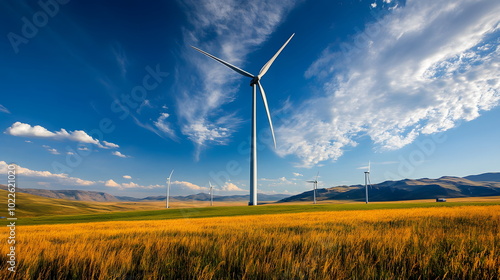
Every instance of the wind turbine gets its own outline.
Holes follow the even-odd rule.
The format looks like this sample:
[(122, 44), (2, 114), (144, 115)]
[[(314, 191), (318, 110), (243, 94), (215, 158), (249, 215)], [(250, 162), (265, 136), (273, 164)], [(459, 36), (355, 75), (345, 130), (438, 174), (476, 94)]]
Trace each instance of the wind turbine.
[(307, 181), (305, 182), (312, 183), (313, 183), (313, 190), (314, 204), (316, 204), (316, 193), (318, 181), (317, 181), (319, 174), (319, 170), (317, 174), (317, 175), (315, 179), (316, 180)]
[(365, 176), (365, 203), (368, 204), (368, 185), (371, 185), (370, 179), (369, 174), (370, 176), (370, 162), (369, 160), (368, 169), (368, 170), (364, 172)]
[(169, 208), (169, 196), (170, 190), (171, 178), (174, 171), (175, 170), (172, 170), (168, 178), (167, 179), (167, 187), (166, 204), (166, 208)]
[(210, 188), (209, 186), (210, 201), (210, 206), (213, 206), (213, 187), (210, 181), (209, 180), (209, 184)]
[(276, 143), (273, 126), (265, 92), (260, 82), (260, 80), (267, 72), (274, 61), (289, 42), (295, 34), (292, 34), (288, 40), (284, 44), (276, 53), (261, 69), (258, 75), (254, 75), (212, 55), (198, 48), (191, 46), (192, 48), (221, 63), (238, 73), (244, 76), (251, 78), (250, 86), (252, 86), (252, 111), (251, 134), (251, 145), (250, 168), (250, 196), (249, 205), (257, 205), (257, 187), (258, 183), (257, 178), (257, 143), (256, 138), (257, 134), (256, 129), (256, 102), (257, 104), (256, 95), (256, 87), (259, 87), (261, 95), (267, 115), (272, 135), (275, 149), (276, 147)]

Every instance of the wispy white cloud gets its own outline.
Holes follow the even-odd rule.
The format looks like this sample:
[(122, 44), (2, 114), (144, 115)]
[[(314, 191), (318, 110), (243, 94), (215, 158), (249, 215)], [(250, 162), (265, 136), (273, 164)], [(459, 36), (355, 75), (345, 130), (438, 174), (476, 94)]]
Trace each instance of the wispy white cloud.
[(112, 52), (119, 67), (120, 72), (122, 76), (122, 78), (125, 78), (127, 72), (128, 60), (125, 52), (123, 48), (120, 44), (114, 44), (112, 47)]
[(11, 113), (6, 107), (0, 104), (0, 112), (1, 112), (9, 114)]
[(125, 179), (132, 179), (132, 177), (128, 175), (121, 176)]
[(171, 125), (167, 120), (167, 118), (171, 115), (167, 113), (161, 113), (157, 120), (154, 123), (155, 127), (165, 134), (170, 138), (176, 141), (177, 137), (174, 130), (171, 126)]
[(304, 175), (299, 173), (294, 172), (292, 174), (296, 177), (300, 177)]
[[(243, 67), (245, 59), (249, 52), (265, 42), (284, 19), (297, 2), (289, 0), (276, 2), (267, 0), (243, 1), (230, 0), (220, 1), (183, 1), (191, 27), (184, 29), (184, 41), (186, 46), (195, 45), (231, 63)], [(223, 145), (228, 142), (233, 132), (241, 121), (235, 114), (236, 109), (227, 112), (220, 112), (220, 107), (233, 101), (238, 90), (235, 81), (239, 78), (237, 74), (189, 48), (184, 51), (183, 56), (193, 70), (189, 71), (198, 74), (195, 80), (189, 78), (190, 89), (182, 85), (178, 88), (179, 96), (177, 100), (178, 114), (182, 133), (188, 137), (197, 147), (194, 157), (198, 157), (202, 147), (207, 144)]]
[(399, 7), (384, 17), (366, 26), (364, 31), (354, 36), (352, 44), (326, 49), (321, 56), (306, 72), (306, 77), (315, 79), (323, 84), (324, 94), (294, 107), (291, 118), (276, 130), (280, 145), (278, 153), (283, 156), (294, 155), (301, 159), (297, 166), (310, 167), (324, 160), (335, 160), (342, 155), (346, 147), (356, 146), (358, 137), (369, 136), (374, 142), (378, 151), (398, 149), (414, 141), (419, 135), (441, 132), (457, 126), (462, 121), (470, 121), (480, 116), (480, 112), (492, 109), (499, 104), (500, 97), (499, 44), (499, 25), (500, 3), (488, 0), (478, 1), (461, 0), (455, 1), (409, 0), (404, 7)]

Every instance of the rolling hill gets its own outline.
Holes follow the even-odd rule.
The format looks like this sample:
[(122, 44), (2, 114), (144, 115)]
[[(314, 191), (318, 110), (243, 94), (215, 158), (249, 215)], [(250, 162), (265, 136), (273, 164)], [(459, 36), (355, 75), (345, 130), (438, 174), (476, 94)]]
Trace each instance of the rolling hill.
[[(143, 204), (131, 202), (103, 202), (81, 201), (53, 198), (44, 197), (27, 193), (22, 193), (16, 192), (16, 203), (15, 212), (17, 217), (49, 216), (52, 215), (74, 215), (121, 211), (131, 211), (142, 210), (161, 209), (161, 206), (150, 204)], [(7, 191), (0, 189), (0, 202), (3, 205), (7, 205)], [(7, 217), (7, 207), (0, 208), (0, 216)]]
[[(378, 184), (374, 184), (369, 187), (369, 201), (387, 201), (410, 200), (436, 198), (441, 197), (445, 198), (462, 197), (496, 196), (500, 195), (500, 182), (490, 181), (482, 181), (476, 182), (464, 178), (447, 176), (436, 179), (431, 179), (425, 178), (416, 180), (408, 179), (397, 181), (386, 181)], [(346, 200), (363, 201), (365, 198), (365, 190), (363, 185), (354, 185), (350, 186), (342, 186), (320, 189), (317, 190), (317, 200)], [(311, 201), (313, 197), (313, 190), (306, 192), (283, 199), (278, 202)]]

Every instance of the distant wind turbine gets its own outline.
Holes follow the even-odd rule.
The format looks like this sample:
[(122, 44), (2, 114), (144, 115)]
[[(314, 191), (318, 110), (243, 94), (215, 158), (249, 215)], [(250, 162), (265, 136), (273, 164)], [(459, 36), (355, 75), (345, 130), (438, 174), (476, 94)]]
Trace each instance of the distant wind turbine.
[(213, 206), (213, 187), (210, 181), (209, 182), (209, 186), (210, 202), (210, 206)]
[(174, 170), (172, 170), (168, 178), (167, 179), (167, 187), (166, 204), (166, 208), (169, 208), (169, 197), (171, 181), (172, 173), (173, 175)]
[(370, 162), (369, 160), (368, 169), (368, 170), (364, 172), (365, 176), (365, 202), (367, 205), (369, 201), (368, 196), (368, 185), (371, 185), (370, 178)]
[(312, 183), (313, 183), (313, 190), (314, 204), (318, 203), (316, 201), (316, 193), (318, 182), (317, 180), (319, 175), (319, 170), (315, 179), (316, 180), (307, 181), (305, 182)]
[(190, 47), (223, 64), (241, 75), (251, 78), (250, 86), (252, 86), (252, 112), (251, 135), (251, 145), (250, 168), (250, 198), (249, 205), (257, 205), (257, 187), (258, 183), (257, 178), (257, 162), (256, 119), (256, 86), (259, 87), (261, 95), (267, 115), (272, 135), (275, 149), (276, 147), (276, 143), (272, 121), (265, 92), (260, 82), (260, 80), (267, 72), (274, 61), (289, 42), (295, 34), (292, 34), (288, 40), (284, 44), (277, 52), (261, 69), (258, 75), (254, 75), (206, 52), (193, 46)]

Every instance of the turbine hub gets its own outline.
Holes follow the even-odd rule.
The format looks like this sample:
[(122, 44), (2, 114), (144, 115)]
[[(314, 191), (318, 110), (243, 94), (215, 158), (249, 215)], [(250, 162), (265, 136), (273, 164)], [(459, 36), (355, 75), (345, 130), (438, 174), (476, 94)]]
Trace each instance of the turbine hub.
[(257, 82), (261, 79), (257, 76), (254, 76), (250, 83), (250, 86), (254, 86), (252, 85), (257, 84)]

